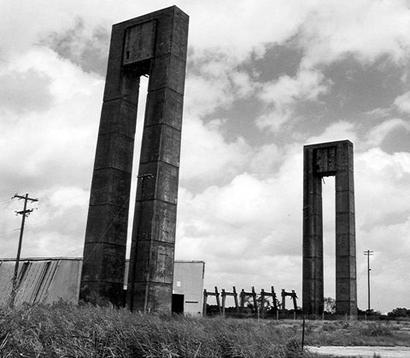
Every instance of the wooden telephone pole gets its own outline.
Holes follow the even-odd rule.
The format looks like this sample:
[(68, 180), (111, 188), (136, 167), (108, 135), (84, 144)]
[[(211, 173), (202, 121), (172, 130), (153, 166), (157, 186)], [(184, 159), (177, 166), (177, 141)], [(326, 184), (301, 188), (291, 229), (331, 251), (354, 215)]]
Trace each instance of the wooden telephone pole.
[(23, 196), (15, 194), (12, 199), (18, 198), (20, 200), (24, 200), (24, 206), (22, 211), (16, 211), (16, 215), (22, 215), (22, 219), (20, 231), (18, 247), (16, 260), (14, 273), (12, 283), (12, 291), (10, 297), (10, 307), (13, 307), (15, 299), (17, 287), (17, 280), (20, 258), (22, 243), (24, 228), (25, 223), (25, 219), (34, 209), (27, 209), (27, 201), (34, 202), (38, 201), (38, 199), (30, 198), (28, 193)]

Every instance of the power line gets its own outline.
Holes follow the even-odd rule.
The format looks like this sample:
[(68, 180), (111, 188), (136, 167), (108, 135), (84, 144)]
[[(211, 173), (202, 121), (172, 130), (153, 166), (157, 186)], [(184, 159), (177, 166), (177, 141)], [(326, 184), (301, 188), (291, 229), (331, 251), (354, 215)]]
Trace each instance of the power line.
[(368, 281), (368, 312), (370, 312), (370, 270), (371, 272), (370, 265), (370, 256), (374, 255), (373, 254), (373, 251), (369, 250), (365, 250), (367, 251), (364, 251), (364, 255), (367, 256), (367, 263)]
[(24, 229), (25, 221), (26, 217), (34, 210), (32, 209), (27, 209), (27, 201), (33, 202), (37, 202), (39, 200), (31, 197), (30, 199), (29, 194), (21, 195), (15, 194), (12, 199), (16, 198), (20, 200), (24, 200), (23, 210), (19, 211), (16, 211), (16, 215), (22, 215), (21, 229), (20, 230), (18, 247), (16, 260), (15, 267), (12, 284), (12, 291), (10, 297), (10, 307), (13, 307), (15, 299), (17, 286), (17, 278), (20, 258), (22, 243)]

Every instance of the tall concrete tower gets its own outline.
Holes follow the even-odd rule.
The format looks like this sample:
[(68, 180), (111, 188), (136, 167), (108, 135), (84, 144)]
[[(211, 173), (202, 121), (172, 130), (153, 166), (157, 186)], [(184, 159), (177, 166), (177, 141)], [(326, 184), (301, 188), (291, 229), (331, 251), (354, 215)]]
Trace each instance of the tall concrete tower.
[(171, 309), (177, 199), (182, 115), (187, 50), (188, 16), (175, 6), (113, 25), (107, 73), (91, 190), (84, 250), (84, 260), (81, 279), (80, 298), (87, 301), (98, 302), (106, 300), (118, 306), (124, 301), (123, 292), (127, 230), (134, 142), (140, 76), (147, 75), (149, 79), (138, 179), (127, 298), (127, 306), (132, 310), (169, 312)]

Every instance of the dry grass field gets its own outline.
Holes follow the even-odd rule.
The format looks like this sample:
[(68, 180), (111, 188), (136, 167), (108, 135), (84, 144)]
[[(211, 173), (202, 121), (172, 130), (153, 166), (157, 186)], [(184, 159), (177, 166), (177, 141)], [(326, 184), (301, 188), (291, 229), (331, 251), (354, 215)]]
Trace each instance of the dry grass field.
[(306, 343), (310, 345), (338, 345), (361, 346), (367, 345), (372, 346), (410, 346), (410, 321), (307, 321), (306, 326)]
[[(74, 306), (62, 304), (51, 306), (26, 306), (12, 310), (6, 309), (0, 310), (0, 357), (138, 357), (157, 358), (190, 357), (194, 358), (233, 357), (252, 357), (256, 358), (271, 357), (316, 357), (316, 355), (301, 351), (301, 321), (274, 321), (270, 320), (207, 318), (196, 319), (150, 315), (133, 314), (125, 310), (121, 310), (88, 306)], [(410, 345), (410, 324), (382, 323), (374, 322), (306, 321), (305, 343), (311, 345), (373, 345)]]

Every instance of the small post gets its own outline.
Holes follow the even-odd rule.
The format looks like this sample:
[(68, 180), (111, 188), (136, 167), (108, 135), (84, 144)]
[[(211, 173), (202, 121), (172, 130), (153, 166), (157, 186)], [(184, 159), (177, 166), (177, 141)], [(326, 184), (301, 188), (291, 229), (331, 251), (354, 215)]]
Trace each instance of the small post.
[(274, 290), (274, 286), (271, 286), (271, 292), (273, 300), (273, 304), (274, 308), (277, 312), (278, 309), (277, 300), (276, 294)]
[(284, 289), (282, 289), (282, 310), (285, 311), (286, 307), (286, 293)]
[(236, 311), (239, 312), (238, 297), (238, 295), (236, 291), (236, 287), (234, 286), (233, 285), (233, 290), (234, 300)]
[(258, 305), (256, 308), (257, 318), (258, 323), (260, 319), (260, 308)]
[(295, 290), (292, 290), (291, 295), (292, 293), (292, 299), (294, 307), (295, 312), (297, 309), (297, 296)]
[(226, 294), (225, 289), (223, 289), (221, 290), (222, 302), (222, 316), (225, 317), (225, 308)]
[(258, 307), (256, 296), (256, 294), (254, 286), (252, 286), (252, 294), (254, 306), (258, 316), (259, 316)]
[(204, 290), (203, 306), (203, 316), (205, 316), (206, 318), (207, 314), (207, 292), (205, 288)]
[(219, 313), (221, 314), (221, 306), (218, 290), (216, 286), (215, 287), (215, 292), (216, 300), (218, 308)]
[(302, 353), (304, 348), (305, 332), (305, 318), (304, 313), (302, 313), (302, 317), (303, 321), (302, 326), (302, 341), (301, 343)]
[(242, 289), (240, 295), (240, 306), (242, 310), (244, 307), (245, 296), (245, 292), (244, 289)]
[(260, 307), (262, 318), (265, 318), (265, 293), (264, 289), (261, 289), (260, 298)]

